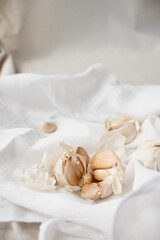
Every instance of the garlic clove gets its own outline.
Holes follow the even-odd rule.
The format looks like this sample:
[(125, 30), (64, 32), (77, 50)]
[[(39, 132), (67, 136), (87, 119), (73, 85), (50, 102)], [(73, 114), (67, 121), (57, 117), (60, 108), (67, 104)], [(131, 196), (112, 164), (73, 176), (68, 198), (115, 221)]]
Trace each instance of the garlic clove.
[(109, 181), (105, 180), (101, 182), (100, 181), (99, 185), (101, 192), (101, 198), (103, 199), (109, 197), (111, 195), (112, 195), (113, 192), (112, 185)]
[(84, 184), (81, 190), (81, 196), (86, 199), (96, 200), (99, 199), (101, 194), (100, 189), (97, 184), (98, 183), (89, 183), (91, 184), (85, 183), (87, 184)]
[(125, 135), (126, 139), (125, 144), (128, 144), (134, 140), (137, 135), (137, 133), (136, 126), (133, 124), (129, 122), (126, 122), (120, 129), (119, 127), (119, 131), (124, 137)]
[(90, 173), (86, 173), (88, 174), (85, 174), (83, 178), (83, 182), (84, 184), (88, 183), (92, 183), (93, 179), (93, 175)]
[(115, 119), (111, 121), (110, 120), (106, 120), (105, 123), (105, 125), (108, 131), (113, 131), (111, 130), (118, 131), (122, 134), (122, 135), (126, 137), (125, 145), (133, 141), (135, 138), (138, 132), (140, 132), (140, 126), (137, 120), (131, 119), (126, 117), (122, 117), (122, 118)]
[(56, 123), (50, 122), (44, 122), (40, 123), (37, 127), (36, 125), (35, 129), (41, 131), (39, 132), (47, 133), (51, 133), (55, 132), (57, 128), (55, 124)]
[(100, 152), (94, 155), (92, 159), (91, 160), (92, 169), (94, 170), (97, 169), (108, 169), (114, 167), (112, 166), (117, 166), (118, 162), (118, 159), (116, 155), (110, 151), (109, 150), (105, 150), (105, 151)]
[(65, 171), (65, 175), (68, 181), (71, 185), (75, 186), (79, 185), (80, 180), (76, 174), (75, 168), (73, 164), (74, 163), (69, 162), (71, 161), (66, 161)]
[(111, 174), (106, 170), (100, 169), (97, 170), (94, 170), (93, 173), (94, 179), (98, 181), (102, 181)]
[[(82, 164), (85, 172), (86, 172), (87, 166), (89, 162), (89, 157), (86, 150), (85, 149), (81, 147), (77, 147), (76, 151), (75, 152), (80, 155), (78, 158)], [(80, 157), (81, 156), (83, 157)]]
[(105, 120), (105, 125), (108, 131), (110, 131), (118, 129), (123, 126), (124, 122), (116, 119), (117, 120), (114, 120), (111, 122), (107, 120), (106, 122)]

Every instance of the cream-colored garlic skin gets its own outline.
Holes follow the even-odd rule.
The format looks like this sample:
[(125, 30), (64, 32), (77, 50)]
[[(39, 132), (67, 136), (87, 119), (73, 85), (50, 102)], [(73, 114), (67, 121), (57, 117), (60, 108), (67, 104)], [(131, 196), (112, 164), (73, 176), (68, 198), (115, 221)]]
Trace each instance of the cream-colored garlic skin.
[(106, 120), (105, 123), (105, 125), (108, 131), (119, 131), (122, 135), (126, 137), (125, 144), (129, 144), (130, 143), (134, 140), (137, 135), (138, 132), (140, 132), (140, 127), (138, 121), (136, 120), (131, 119), (123, 117), (124, 118), (120, 118), (110, 121), (111, 120)]
[(24, 184), (25, 185), (36, 190), (43, 191), (47, 190), (51, 191), (55, 190), (56, 186), (56, 179), (55, 175), (50, 173), (44, 169), (40, 168), (36, 166), (29, 169), (22, 169), (21, 172), (20, 176), (19, 176), (21, 180)]
[(44, 133), (51, 133), (55, 132), (57, 128), (55, 123), (51, 122), (43, 122), (41, 123), (37, 126), (34, 128), (37, 130)]
[(136, 159), (142, 161), (145, 167), (158, 171), (160, 171), (160, 140), (155, 140), (151, 141), (147, 141), (140, 145), (129, 157), (129, 159), (130, 161)]
[(81, 147), (73, 148), (70, 147), (63, 143), (62, 145), (66, 150), (60, 157), (55, 165), (54, 170), (56, 177), (57, 180), (59, 184), (67, 189), (67, 190), (72, 191), (78, 191), (83, 182), (83, 177), (86, 173), (87, 168), (89, 160), (89, 157), (85, 149)]

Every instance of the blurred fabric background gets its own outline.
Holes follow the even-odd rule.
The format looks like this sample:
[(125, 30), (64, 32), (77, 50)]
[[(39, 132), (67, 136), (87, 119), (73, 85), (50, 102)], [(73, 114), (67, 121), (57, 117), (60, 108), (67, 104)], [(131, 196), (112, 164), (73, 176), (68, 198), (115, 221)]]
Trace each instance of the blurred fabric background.
[[(1, 48), (0, 53), (1, 65), (1, 75), (9, 74), (14, 72), (14, 67), (16, 72), (25, 72), (45, 74), (73, 74), (83, 71), (89, 66), (96, 63), (101, 63), (115, 74), (121, 83), (145, 84), (146, 83), (160, 83), (160, 69), (159, 65), (160, 61), (160, 0), (98, 0), (44, 0), (0, 0), (0, 30)], [(6, 56), (3, 51), (7, 51)], [(14, 65), (11, 63), (13, 58)]]

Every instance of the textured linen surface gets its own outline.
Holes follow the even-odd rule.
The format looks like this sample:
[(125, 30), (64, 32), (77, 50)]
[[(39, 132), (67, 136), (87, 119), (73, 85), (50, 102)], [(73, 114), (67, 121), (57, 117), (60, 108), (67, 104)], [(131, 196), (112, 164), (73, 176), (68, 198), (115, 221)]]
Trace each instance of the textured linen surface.
[[(39, 192), (25, 187), (18, 178), (20, 168), (29, 167), (40, 161), (44, 151), (55, 153), (60, 152), (59, 142), (63, 140), (68, 144), (72, 146), (82, 146), (86, 149), (91, 157), (95, 152), (96, 143), (104, 132), (105, 134), (104, 120), (108, 117), (128, 116), (139, 120), (142, 125), (142, 131), (130, 145), (126, 145), (128, 150), (132, 150), (145, 140), (154, 139), (158, 139), (160, 135), (160, 109), (159, 105), (160, 99), (160, 86), (141, 86), (119, 85), (115, 77), (100, 65), (95, 65), (86, 70), (85, 72), (74, 76), (46, 76), (31, 74), (19, 74), (8, 77), (1, 77), (0, 82), (0, 109), (1, 113), (0, 126), (0, 193), (2, 205), (2, 214), (0, 216), (0, 221), (44, 222), (40, 231), (39, 239), (112, 239), (113, 235), (114, 217), (119, 204), (124, 200), (127, 194), (131, 194), (138, 189), (142, 188), (145, 183), (151, 181), (156, 177), (160, 181), (158, 172), (147, 169), (136, 159), (127, 166), (123, 184), (123, 193), (119, 195), (110, 197), (106, 199), (91, 203), (81, 199), (79, 195), (63, 191), (47, 192)], [(33, 128), (42, 121), (54, 121), (57, 126), (57, 131), (50, 135), (38, 132)], [(10, 202), (10, 213), (4, 210), (6, 205), (5, 199)], [(153, 192), (155, 188), (150, 187), (149, 197)], [(149, 227), (145, 225), (145, 232)], [(119, 230), (117, 226), (116, 230), (117, 234)], [(146, 198), (145, 197), (144, 206), (145, 207)], [(153, 216), (156, 217), (156, 211)], [(142, 235), (140, 239), (144, 239)]]

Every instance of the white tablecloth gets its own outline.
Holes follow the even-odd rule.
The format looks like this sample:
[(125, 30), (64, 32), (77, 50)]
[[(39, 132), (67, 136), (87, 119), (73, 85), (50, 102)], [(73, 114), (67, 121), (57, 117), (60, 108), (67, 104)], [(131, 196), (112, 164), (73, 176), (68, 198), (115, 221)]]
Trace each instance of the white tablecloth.
[[(149, 187), (148, 194), (144, 201), (142, 210), (150, 204), (150, 208), (149, 217), (154, 218), (156, 226), (159, 213), (159, 208), (156, 204), (158, 210), (153, 213), (154, 199), (151, 198), (152, 194), (159, 195), (156, 188), (153, 179), (156, 178), (156, 185), (157, 187), (160, 180), (159, 173), (152, 170), (147, 169), (136, 159), (130, 163), (127, 167), (124, 179), (122, 194), (98, 201), (92, 204), (80, 198), (77, 194), (61, 191), (56, 191), (52, 193), (35, 191), (24, 186), (18, 178), (19, 169), (23, 167), (30, 167), (35, 163), (40, 162), (44, 151), (48, 151), (54, 153), (60, 152), (59, 141), (63, 140), (70, 145), (75, 146), (82, 146), (86, 149), (91, 157), (95, 151), (95, 146), (101, 135), (105, 133), (104, 120), (108, 117), (128, 116), (136, 119), (140, 121), (142, 131), (132, 143), (126, 148), (133, 151), (139, 144), (146, 140), (159, 138), (160, 134), (160, 120), (158, 116), (160, 115), (160, 86), (141, 86), (119, 85), (115, 77), (100, 65), (96, 65), (87, 69), (84, 73), (71, 76), (47, 76), (32, 74), (20, 74), (0, 78), (0, 109), (1, 113), (0, 126), (0, 195), (2, 198), (0, 221), (45, 222), (41, 227), (39, 239), (42, 239), (112, 239), (113, 237), (113, 228), (115, 229), (114, 236), (115, 240), (117, 235), (122, 228), (122, 221), (114, 221), (115, 213), (118, 219), (122, 217), (125, 210), (125, 202), (133, 193), (135, 196), (143, 194), (146, 190), (144, 186), (148, 181)], [(54, 121), (57, 126), (57, 131), (50, 135), (41, 133), (33, 129), (39, 122), (48, 120)], [(3, 199), (9, 200), (9, 212), (6, 211), (6, 203)], [(131, 221), (134, 214), (127, 211), (127, 216)], [(148, 224), (150, 223), (145, 221), (144, 230), (148, 232)], [(153, 238), (158, 240), (158, 229), (156, 227), (157, 235)], [(129, 239), (135, 239), (133, 233)], [(145, 239), (143, 235), (143, 231), (140, 239)], [(140, 210), (135, 207), (135, 213)], [(126, 234), (123, 239), (127, 239)], [(119, 206), (123, 207), (122, 211)], [(133, 229), (129, 228), (132, 233)]]

